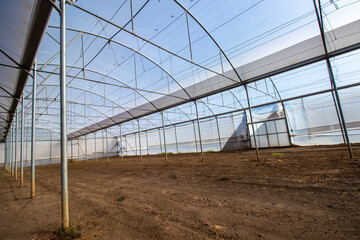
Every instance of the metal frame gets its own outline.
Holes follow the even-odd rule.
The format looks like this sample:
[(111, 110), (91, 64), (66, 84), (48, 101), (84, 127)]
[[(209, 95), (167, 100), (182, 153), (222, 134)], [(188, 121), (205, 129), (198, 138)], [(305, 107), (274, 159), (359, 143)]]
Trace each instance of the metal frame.
[[(149, 155), (148, 137), (147, 133), (154, 129), (159, 131), (160, 152), (165, 151), (165, 158), (168, 162), (168, 147), (166, 135), (166, 127), (174, 127), (176, 151), (179, 153), (178, 139), (176, 126), (185, 123), (192, 123), (193, 127), (196, 151), (199, 143), (202, 162), (204, 158), (201, 124), (199, 120), (215, 118), (219, 144), (219, 149), (222, 150), (221, 134), (218, 120), (218, 116), (238, 112), (249, 112), (249, 122), (246, 113), (247, 126), (251, 125), (253, 134), (257, 160), (260, 160), (260, 156), (255, 131), (252, 109), (262, 106), (278, 103), (282, 104), (289, 140), (291, 145), (290, 131), (284, 102), (324, 93), (331, 93), (343, 138), (348, 147), (349, 155), (353, 157), (349, 136), (338, 90), (356, 86), (360, 86), (360, 82), (340, 87), (337, 87), (330, 58), (353, 50), (360, 49), (360, 43), (328, 53), (323, 20), (321, 1), (313, 0), (314, 7), (324, 50), (324, 55), (314, 58), (243, 81), (233, 64), (217, 42), (202, 24), (184, 7), (177, 0), (173, 1), (185, 11), (190, 59), (187, 59), (160, 46), (148, 39), (143, 38), (135, 33), (134, 26), (134, 19), (149, 1), (146, 1), (136, 13), (133, 12), (132, 0), (130, 2), (131, 19), (123, 26), (118, 25), (70, 2), (74, 7), (97, 18), (119, 29), (111, 38), (100, 35), (73, 29), (66, 29), (65, 17), (66, 1), (60, 0), (60, 9), (53, 1), (49, 0), (43, 9), (53, 7), (60, 13), (60, 27), (50, 27), (60, 30), (60, 50), (37, 70), (36, 60), (32, 69), (28, 59), (35, 54), (34, 48), (18, 63), (7, 54), (4, 50), (0, 49), (1, 53), (10, 59), (17, 66), (0, 65), (19, 69), (18, 85), (14, 95), (0, 87), (13, 101), (9, 110), (1, 106), (8, 115), (8, 119), (3, 119), (6, 123), (4, 135), (5, 145), (5, 167), (16, 180), (18, 172), (18, 151), (19, 131), (21, 131), (20, 153), (20, 186), (23, 186), (24, 137), (25, 127), (25, 114), (31, 110), (31, 189), (31, 198), (35, 198), (35, 162), (36, 128), (36, 123), (42, 115), (60, 117), (61, 175), (61, 182), (62, 228), (69, 228), (68, 177), (67, 141), (71, 140), (71, 158), (73, 158), (73, 139), (78, 139), (78, 158), (80, 158), (80, 137), (84, 136), (85, 146), (84, 157), (88, 160), (88, 133), (94, 133), (95, 153), (95, 159), (97, 160), (97, 145), (96, 132), (101, 131), (107, 135), (102, 137), (103, 155), (109, 161), (108, 131), (113, 137), (117, 137), (117, 133), (113, 134), (108, 128), (119, 125), (119, 142), (115, 145), (120, 148), (122, 162), (124, 156), (123, 137), (127, 156), (128, 146), (127, 136), (135, 135), (135, 143), (140, 145), (135, 147), (136, 155), (139, 148), (141, 162), (143, 159), (141, 135), (145, 131), (147, 152)], [(168, 54), (172, 57), (176, 57), (194, 66), (223, 77), (234, 83), (230, 85), (198, 96), (192, 97), (176, 78), (162, 66), (162, 59), (160, 63), (145, 55), (140, 51), (121, 43), (113, 39), (121, 31), (127, 32), (137, 40), (139, 39), (152, 46)], [(282, 99), (271, 76), (311, 64), (322, 60), (326, 62), (331, 88), (286, 99)], [(110, 48), (110, 42), (132, 51), (134, 59), (135, 79), (135, 89), (126, 82), (99, 71), (86, 68), (108, 44)], [(147, 60), (157, 68), (181, 88), (187, 97), (181, 97), (171, 94), (168, 81), (169, 94), (138, 88), (136, 67), (136, 54)], [(222, 72), (215, 71), (193, 61), (192, 41), (190, 34), (189, 18), (193, 19), (198, 26), (202, 28), (219, 50)], [(135, 106), (137, 94), (154, 108), (140, 115), (132, 114), (127, 108), (106, 96), (105, 87), (108, 85), (119, 88), (131, 89), (135, 96)], [(228, 90), (234, 97), (234, 111), (228, 111), (216, 115), (210, 107), (212, 105), (201, 99)], [(66, 47), (76, 40), (81, 35), (81, 49), (82, 67), (72, 66), (67, 67), (80, 71), (75, 75), (66, 75)], [(40, 106), (37, 110), (44, 109), (42, 113), (36, 115), (37, 94), (51, 87), (59, 87), (58, 85), (45, 83), (49, 76), (56, 75), (56, 69), (60, 69), (60, 92), (54, 99), (37, 99), (46, 102), (46, 107)], [(128, 113), (130, 117), (122, 121), (112, 119), (113, 114), (100, 110), (92, 103), (87, 103), (87, 98), (94, 95), (98, 96), (103, 100), (113, 104), (112, 109), (117, 108)], [(84, 34), (108, 41), (86, 65), (83, 38)], [(84, 115), (80, 114), (73, 110), (67, 110), (66, 103), (66, 94), (67, 88), (81, 91), (85, 102), (76, 101), (78, 97), (71, 102), (72, 106), (79, 105), (84, 106)], [(160, 108), (155, 105), (145, 94), (153, 94), (178, 98), (182, 101), (175, 104)], [(268, 77), (276, 90), (279, 99), (257, 88), (252, 88), (249, 84), (265, 78)], [(265, 95), (273, 97), (275, 101), (252, 105), (248, 88), (254, 89)], [(174, 121), (166, 119), (170, 124), (165, 125), (165, 111), (175, 107), (190, 120), (184, 121)], [(103, 95), (92, 90), (92, 85), (88, 89), (69, 85), (74, 80), (86, 81), (91, 84), (103, 84), (104, 90)], [(110, 125), (102, 126), (85, 114), (90, 109), (100, 113), (100, 117), (105, 117), (113, 121)], [(89, 131), (75, 135), (67, 134), (67, 116), (72, 117), (71, 122), (83, 127)], [(236, 87), (243, 87), (245, 92), (247, 107), (243, 106), (241, 102), (231, 90)], [(235, 74), (236, 79), (224, 75), (222, 55), (230, 65)], [(137, 120), (137, 132), (133, 129), (127, 133), (123, 133), (122, 125), (126, 122), (133, 123)], [(177, 106), (186, 103), (194, 104), (195, 113), (188, 114)], [(24, 85), (29, 75), (33, 78), (32, 91), (26, 96), (24, 89)], [(199, 102), (208, 108), (210, 114), (206, 116), (200, 116), (198, 106)], [(65, 31), (79, 32), (76, 36), (66, 45)], [(103, 82), (85, 76), (85, 72), (99, 75), (104, 78)], [(155, 128), (142, 128), (140, 122), (142, 117)], [(60, 115), (46, 112), (59, 109), (50, 105), (60, 102)], [(99, 126), (95, 130), (88, 127), (85, 120), (91, 121)], [(21, 130), (19, 124), (18, 102), (22, 102), (21, 117)], [(161, 113), (161, 119), (144, 118), (155, 113)], [(60, 65), (50, 63), (60, 54)], [(52, 158), (52, 135), (50, 131), (50, 161)], [(76, 115), (84, 118), (84, 123), (80, 123), (75, 120)], [(46, 66), (56, 68), (53, 72), (45, 71)], [(41, 83), (37, 84), (37, 74), (44, 79)], [(105, 82), (106, 77), (118, 83), (115, 84)], [(241, 108), (235, 110), (235, 100), (240, 104)], [(126, 26), (131, 23), (132, 31), (127, 30)], [(43, 32), (31, 37), (37, 39)], [(42, 77), (39, 73), (47, 73), (47, 77)], [(26, 104), (25, 100), (29, 100), (31, 95), (31, 103)], [(58, 123), (57, 121), (49, 120), (50, 124)], [(43, 88), (37, 93), (38, 85)], [(26, 41), (27, 48), (31, 42)], [(196, 132), (195, 120), (197, 125), (198, 132)], [(161, 137), (161, 128), (164, 133)], [(67, 82), (67, 77), (72, 80)], [(48, 32), (49, 36), (56, 40)], [(82, 72), (82, 77), (78, 76)], [(50, 96), (46, 93), (46, 98)], [(139, 138), (136, 142), (137, 134)], [(226, 107), (224, 103), (222, 107)]]

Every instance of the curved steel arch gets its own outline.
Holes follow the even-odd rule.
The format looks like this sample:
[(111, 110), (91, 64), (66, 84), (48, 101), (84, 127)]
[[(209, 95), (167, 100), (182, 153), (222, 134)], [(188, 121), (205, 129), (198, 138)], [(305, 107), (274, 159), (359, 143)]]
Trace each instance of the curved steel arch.
[[(82, 33), (98, 37), (110, 41), (108, 42), (113, 42), (128, 49), (133, 52), (140, 55), (148, 60), (163, 71), (164, 72), (175, 82), (176, 82), (178, 86), (182, 89), (189, 98), (189, 100), (194, 101), (192, 97), (190, 95), (180, 83), (169, 73), (162, 67), (153, 60), (150, 58), (132, 48), (114, 40), (98, 35), (91, 33), (74, 29), (69, 29), (69, 28), (66, 30), (77, 32), (82, 32)], [(142, 96), (152, 105), (154, 106), (157, 111), (160, 111), (154, 104), (141, 94), (139, 93)], [(126, 110), (123, 107), (123, 109), (133, 117), (133, 120), (138, 119), (136, 118)], [(53, 28), (57, 28), (59, 27), (50, 26), (48, 27)], [(117, 105), (122, 108), (120, 105), (116, 104)], [(114, 122), (112, 119), (111, 120)]]
[[(232, 81), (236, 82), (238, 82), (233, 79), (229, 77), (215, 71), (207, 68), (199, 64), (193, 62), (170, 51), (136, 34), (118, 25), (87, 10), (77, 5), (73, 4), (71, 5), (75, 7), (78, 9), (95, 17), (114, 26), (114, 27), (118, 28), (127, 33), (131, 35), (160, 49), (187, 62), (197, 66), (213, 73), (224, 77)], [(180, 5), (185, 11), (188, 11)], [(97, 37), (101, 37), (100, 35), (96, 35)], [(55, 27), (53, 26), (48, 26), (51, 27)], [(66, 30), (70, 30), (69, 28)]]
[[(118, 106), (125, 111), (126, 111), (126, 109), (112, 100), (97, 93), (86, 89), (84, 89), (77, 87), (71, 86), (67, 86), (70, 88), (71, 88), (82, 91), (91, 93), (104, 98), (105, 99), (113, 103)], [(85, 104), (84, 104), (85, 106), (95, 110), (101, 113), (116, 124), (121, 124), (115, 121), (110, 117), (106, 115), (107, 114), (101, 112), (95, 108), (93, 108)], [(131, 115), (133, 118), (128, 120), (128, 121), (135, 120), (138, 118), (134, 118), (133, 115)], [(102, 128), (104, 128), (96, 122), (94, 123), (96, 124)], [(148, 120), (151, 124), (155, 126), (150, 120)], [(93, 132), (97, 132), (95, 131), (90, 131), (89, 134)], [(97, 130), (98, 131), (101, 129)]]
[[(124, 47), (145, 58), (161, 69), (164, 72), (172, 79), (176, 82), (181, 89), (186, 93), (191, 101), (195, 101), (180, 83), (169, 73), (162, 67), (153, 60), (136, 50), (126, 45), (111, 39), (109, 39), (100, 35), (96, 35), (96, 36), (110, 41)], [(140, 95), (145, 99), (159, 112), (161, 111), (161, 110), (157, 108), (154, 104), (136, 89), (127, 84), (120, 80), (109, 75), (102, 73), (101, 72), (86, 68), (82, 68), (73, 66), (74, 68), (78, 68), (83, 69), (87, 71), (93, 72), (110, 78), (120, 83), (125, 85)], [(214, 117), (214, 114), (207, 104), (204, 102), (200, 100), (203, 104), (205, 104), (212, 114)], [(83, 31), (81, 31), (82, 33), (91, 35), (95, 36), (95, 35), (95, 34)], [(66, 29), (68, 30), (76, 32), (80, 30), (72, 29)], [(166, 119), (171, 123), (171, 122), (167, 117)], [(217, 75), (221, 75), (223, 74), (219, 74)], [(167, 95), (165, 96), (169, 96), (171, 95)], [(179, 98), (182, 99), (184, 98)], [(190, 119), (188, 116), (187, 117)]]
[[(132, 48), (114, 40), (104, 37), (100, 35), (96, 35), (92, 33), (87, 32), (74, 29), (66, 29), (70, 31), (81, 32), (90, 35), (98, 37), (110, 41), (108, 42), (113, 42), (130, 50), (137, 54), (138, 54), (143, 57), (150, 61), (152, 63), (159, 68), (169, 76), (173, 81), (177, 83), (180, 88), (184, 91), (189, 98), (190, 101), (194, 101), (194, 100), (181, 84), (169, 73), (162, 67), (153, 60), (150, 58)], [(130, 114), (133, 118), (133, 120), (136, 119), (134, 116), (124, 109), (126, 112)], [(161, 111), (157, 108), (147, 99), (155, 108), (157, 111)], [(49, 27), (53, 28), (57, 28), (59, 27), (50, 26)], [(122, 108), (120, 105), (116, 104), (117, 105)]]
[[(111, 120), (115, 123), (117, 124), (110, 116), (103, 112), (87, 104), (78, 102), (70, 101), (67, 103), (74, 104), (83, 105), (85, 107), (89, 108), (98, 112), (102, 115), (103, 115)], [(77, 90), (81, 90), (85, 92), (90, 92), (89, 90), (77, 87), (76, 88)], [(98, 123), (85, 116), (78, 114), (79, 115), (87, 119), (89, 119), (96, 124)], [(148, 119), (146, 120), (151, 123), (155, 128), (156, 126), (153, 122)], [(45, 84), (47, 85), (42, 85), (45, 86), (51, 86), (55, 87), (58, 85)], [(67, 110), (72, 113), (76, 113), (75, 112)], [(69, 86), (69, 88), (73, 88), (75, 87)], [(54, 109), (58, 110), (58, 108), (51, 108)], [(172, 122), (169, 119), (167, 120), (170, 122)], [(110, 99), (106, 98), (104, 99), (108, 100)], [(98, 126), (102, 127), (101, 125)], [(40, 117), (39, 115), (38, 119)], [(46, 107), (49, 108), (51, 107)], [(123, 109), (122, 106), (121, 108)], [(133, 118), (132, 120), (134, 120)], [(80, 125), (82, 125), (81, 123)]]
[[(148, 60), (160, 68), (164, 72), (174, 80), (188, 96), (190, 101), (195, 101), (190, 95), (172, 75), (167, 72), (167, 71), (154, 61), (148, 57), (132, 48), (111, 39), (104, 37), (100, 35), (96, 35), (91, 33), (77, 30), (73, 29), (67, 29), (71, 31), (81, 32), (98, 37), (104, 39), (108, 40), (109, 42), (113, 42), (126, 48), (140, 55)], [(206, 68), (186, 59), (179, 56), (141, 37), (135, 34), (130, 32), (123, 28), (111, 22), (92, 13), (75, 5), (73, 5), (77, 8), (90, 14), (119, 28), (146, 42), (156, 47), (190, 63), (222, 76), (234, 81), (234, 80), (216, 72)], [(218, 44), (205, 28), (180, 4), (175, 0), (174, 0), (181, 8), (195, 20), (208, 35), (213, 41), (225, 57), (233, 69), (239, 80), (239, 81), (243, 83), (240, 76), (236, 70), (227, 56)], [(147, 99), (148, 102), (158, 111), (160, 110), (151, 102)], [(244, 83), (243, 85), (245, 88), (247, 96), (248, 95), (247, 91), (247, 87)], [(140, 95), (144, 97), (141, 93)], [(249, 105), (250, 107), (250, 102)]]
[[(86, 92), (99, 96), (116, 105), (122, 109), (129, 114), (132, 118), (131, 120), (135, 120), (136, 118), (123, 107), (112, 100), (98, 93), (85, 89), (79, 88), (80, 87), (68, 86), (66, 87), (70, 88)], [(117, 123), (110, 117), (108, 117), (109, 119), (115, 123)], [(86, 127), (90, 132), (88, 133), (94, 132), (89, 129)], [(97, 123), (94, 124), (98, 124), (102, 129), (103, 127)], [(47, 86), (50, 86), (48, 83)], [(106, 114), (102, 113), (103, 114), (106, 116)], [(56, 86), (58, 85), (54, 85), (52, 86)]]
[[(175, 82), (178, 84), (178, 85), (188, 96), (190, 100), (193, 100), (189, 93), (185, 90), (185, 89), (173, 76), (157, 63), (149, 57), (148, 57), (140, 52), (124, 44), (101, 35), (88, 32), (71, 28), (67, 28), (68, 31), (79, 32), (100, 38), (109, 41), (107, 42), (112, 42), (126, 48), (127, 49), (143, 57), (148, 60), (163, 71), (167, 75)], [(60, 27), (55, 26), (49, 26), (49, 28), (54, 28), (56, 29)], [(232, 79), (215, 72), (213, 73), (215, 73), (222, 76), (232, 80)], [(209, 69), (204, 68), (207, 70)]]
[[(211, 39), (221, 52), (224, 56), (239, 79), (239, 80), (244, 86), (247, 85), (243, 83), (243, 81), (237, 71), (228, 57), (217, 42), (213, 37), (199, 21), (184, 7), (176, 0), (172, 0), (179, 6), (198, 24), (205, 32)], [(250, 87), (266, 95), (272, 96), (256, 88)]]

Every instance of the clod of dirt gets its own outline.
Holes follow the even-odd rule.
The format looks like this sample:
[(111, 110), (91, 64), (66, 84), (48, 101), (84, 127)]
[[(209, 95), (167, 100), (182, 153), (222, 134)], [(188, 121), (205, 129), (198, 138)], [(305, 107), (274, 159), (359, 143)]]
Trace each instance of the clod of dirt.
[(230, 178), (225, 176), (223, 177), (219, 177), (218, 180), (221, 181), (229, 181), (230, 179)]
[(122, 196), (118, 198), (117, 201), (120, 202), (124, 201), (126, 198), (126, 196)]

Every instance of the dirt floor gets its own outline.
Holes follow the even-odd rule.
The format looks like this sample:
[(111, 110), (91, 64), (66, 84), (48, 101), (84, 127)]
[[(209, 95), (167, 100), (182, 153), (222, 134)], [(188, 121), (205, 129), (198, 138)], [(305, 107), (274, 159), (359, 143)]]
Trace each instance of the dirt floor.
[[(225, 153), (205, 153), (205, 162), (201, 162), (199, 154), (169, 155), (169, 162), (166, 162), (163, 155), (145, 156), (142, 163), (139, 157), (116, 158), (75, 162), (69, 163), (69, 199), (71, 224), (80, 227), (81, 239), (360, 239), (360, 148), (354, 148), (355, 158), (350, 159), (345, 148), (337, 149), (333, 147), (307, 148), (294, 147), (290, 148), (260, 150), (261, 162), (257, 162), (254, 151), (248, 151)], [(53, 236), (52, 232), (60, 227), (60, 165), (49, 165), (36, 167), (36, 199), (29, 199), (29, 168), (25, 169), (25, 185), (22, 189), (4, 170), (0, 170), (0, 239), (49, 239)]]

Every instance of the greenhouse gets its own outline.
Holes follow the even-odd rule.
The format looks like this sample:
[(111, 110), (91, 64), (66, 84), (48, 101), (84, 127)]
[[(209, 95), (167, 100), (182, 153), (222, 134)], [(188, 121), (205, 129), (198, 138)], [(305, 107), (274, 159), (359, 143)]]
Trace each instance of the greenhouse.
[[(276, 238), (355, 239), (360, 236), (358, 228), (360, 208), (358, 200), (360, 121), (360, 0), (324, 0), (288, 1), (250, 0), (246, 1), (156, 0), (87, 1), (83, 0), (1, 0), (0, 5), (0, 150), (2, 191), (4, 198), (8, 188), (29, 198), (25, 204), (29, 214), (41, 207), (34, 204), (47, 196), (46, 180), (56, 189), (48, 200), (55, 203), (48, 208), (55, 209), (55, 222), (49, 220), (52, 230), (57, 223), (64, 232), (75, 224), (80, 224), (83, 239), (123, 239), (150, 239), (272, 239)], [(154, 202), (164, 201), (171, 202), (173, 198), (186, 198), (186, 182), (196, 190), (207, 182), (195, 184), (197, 178), (215, 178), (219, 195), (223, 188), (222, 184), (240, 184), (241, 166), (246, 163), (253, 169), (249, 176), (255, 179), (257, 189), (261, 176), (266, 181), (290, 179), (281, 175), (275, 168), (268, 172), (267, 167), (285, 163), (303, 170), (314, 162), (314, 172), (293, 183), (320, 188), (317, 184), (335, 184), (323, 187), (349, 193), (346, 199), (329, 197), (329, 207), (343, 201), (352, 203), (335, 214), (325, 211), (326, 217), (318, 223), (325, 224), (332, 218), (352, 224), (330, 224), (324, 231), (294, 232), (269, 233), (272, 225), (258, 226), (258, 236), (213, 216), (214, 212), (188, 214), (190, 207), (181, 212), (175, 203), (168, 210), (130, 194), (146, 187), (146, 177), (150, 186), (157, 174), (170, 174), (169, 179), (147, 190), (160, 193)], [(116, 208), (138, 209), (127, 216), (129, 222), (118, 223), (119, 212), (105, 214), (103, 219), (113, 217), (112, 224), (95, 219), (91, 228), (89, 216), (79, 210), (81, 205), (104, 194), (106, 189), (116, 196)], [(22, 224), (0, 227), (0, 239), (24, 239), (11, 229), (26, 227), (27, 220)], [(4, 221), (18, 215), (22, 210), (12, 208), (24, 198), (15, 196), (12, 202), (5, 202), (10, 215), (0, 215)], [(240, 195), (229, 201), (231, 189), (242, 189), (242, 185), (229, 187), (229, 199), (225, 205), (235, 211)], [(40, 231), (24, 234), (26, 239), (55, 239)], [(81, 198), (76, 189), (86, 175), (82, 188), (87, 201), (71, 204)], [(143, 181), (136, 189), (121, 186), (128, 180)], [(120, 187), (116, 190), (104, 184), (112, 175)], [(194, 192), (203, 198), (220, 200), (220, 196)], [(135, 218), (131, 215), (150, 210), (156, 213)], [(93, 196), (99, 189), (91, 190), (99, 181), (104, 192)], [(142, 202), (141, 206), (125, 206), (130, 200)], [(132, 231), (118, 230), (128, 224), (137, 230)], [(178, 188), (162, 185), (173, 182), (184, 187)], [(249, 212), (258, 210), (263, 214), (265, 210), (254, 205)], [(346, 210), (354, 214), (343, 219)], [(171, 213), (179, 215), (177, 221), (170, 217)], [(128, 188), (127, 193), (121, 194), (119, 188)], [(211, 200), (203, 206), (210, 209)], [(311, 218), (301, 215), (305, 222)], [(175, 195), (166, 197), (172, 190)], [(334, 225), (339, 232), (331, 231)], [(292, 221), (290, 228), (298, 224)], [(89, 229), (97, 229), (95, 235)], [(17, 182), (7, 183), (12, 178)], [(219, 215), (228, 214), (219, 210)]]

